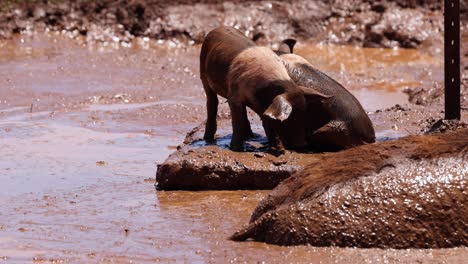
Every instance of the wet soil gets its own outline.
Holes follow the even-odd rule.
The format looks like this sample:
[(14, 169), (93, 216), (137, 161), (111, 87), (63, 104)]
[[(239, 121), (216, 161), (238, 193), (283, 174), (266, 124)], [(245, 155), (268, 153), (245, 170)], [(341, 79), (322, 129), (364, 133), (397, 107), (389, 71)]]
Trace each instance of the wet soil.
[[(174, 47), (171, 43), (161, 44), (151, 40), (135, 39), (129, 45), (88, 42), (86, 38), (70, 39), (68, 35), (50, 32), (45, 34), (21, 35), (0, 42), (0, 146), (3, 157), (0, 161), (0, 175), (2, 182), (0, 193), (0, 259), (9, 262), (154, 262), (159, 261), (240, 262), (245, 261), (294, 262), (343, 262), (352, 259), (358, 262), (375, 262), (392, 261), (411, 262), (424, 261), (461, 263), (467, 254), (465, 248), (434, 250), (369, 250), (307, 247), (281, 247), (254, 242), (234, 243), (226, 239), (246, 222), (257, 203), (266, 195), (267, 191), (212, 191), (208, 192), (156, 191), (154, 187), (155, 162), (159, 164), (184, 140), (185, 134), (205, 120), (204, 97), (198, 74), (198, 47)], [(439, 83), (442, 78), (441, 60), (435, 51), (380, 50), (330, 46), (316, 43), (303, 43), (299, 48), (300, 54), (318, 57), (314, 65), (341, 82), (355, 94), (369, 113), (376, 127), (377, 137), (383, 140), (421, 132), (425, 127), (421, 120), (430, 117), (437, 119), (443, 116), (440, 106), (408, 105), (402, 90), (407, 86)], [(228, 140), (231, 127), (225, 126), (217, 137)], [(227, 106), (223, 101), (219, 118), (228, 118)], [(385, 82), (379, 80), (383, 76), (390, 76)], [(343, 55), (341, 60), (329, 59)], [(416, 63), (404, 61), (408, 57)], [(402, 107), (391, 107), (398, 102)], [(320, 56), (313, 52), (321, 49)]]
[(157, 187), (164, 190), (220, 190), (257, 189), (271, 189), (295, 172), (301, 169), (310, 162), (310, 155), (288, 151), (283, 155), (277, 157), (267, 152), (267, 139), (264, 134), (260, 122), (256, 122), (253, 130), (257, 137), (247, 142), (246, 152), (234, 152), (229, 150), (231, 121), (228, 117), (218, 120), (218, 135), (224, 135), (217, 138), (216, 144), (207, 144), (203, 139), (204, 125), (200, 125), (189, 132), (184, 142), (165, 162), (158, 166), (156, 177)]
[(468, 246), (466, 199), (465, 187), (468, 170), (468, 129), (461, 129), (455, 132), (427, 136), (410, 136), (397, 140), (357, 147), (336, 153), (319, 155), (303, 169), (278, 185), (269, 195), (262, 200), (253, 213), (249, 226), (233, 235), (232, 239), (237, 240), (251, 239), (281, 245), (292, 245), (309, 244), (315, 246), (417, 248), (438, 248)]
[[(441, 1), (376, 1), (360, 0), (330, 1), (326, 0), (316, 1), (299, 0), (291, 1), (250, 1), (188, 0), (166, 1), (161, 0), (77, 1), (70, 0), (39, 4), (38, 2), (20, 1), (13, 5), (2, 5), (0, 24), (0, 36), (8, 37), (16, 33), (39, 29), (68, 32), (72, 37), (83, 36), (92, 41), (117, 42), (129, 43), (135, 37), (147, 37), (163, 41), (168, 40), (179, 42), (200, 43), (207, 32), (213, 28), (222, 24), (238, 28), (254, 40), (264, 43), (277, 42), (288, 37), (298, 37), (304, 39), (314, 38), (328, 43), (349, 44), (371, 47), (399, 47), (412, 48), (441, 42), (443, 29), (442, 6)], [(462, 1), (462, 18), (466, 22), (468, 6)]]

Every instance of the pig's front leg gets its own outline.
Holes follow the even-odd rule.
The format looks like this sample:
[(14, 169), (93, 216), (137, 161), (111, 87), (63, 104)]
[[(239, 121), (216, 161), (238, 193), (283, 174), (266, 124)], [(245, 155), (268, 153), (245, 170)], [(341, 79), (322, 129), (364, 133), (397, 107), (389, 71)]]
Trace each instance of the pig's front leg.
[(321, 151), (335, 151), (347, 148), (352, 146), (352, 141), (351, 143), (349, 129), (346, 123), (342, 121), (332, 120), (326, 124), (315, 131), (313, 133), (308, 140), (310, 145), (314, 148)]
[(278, 129), (280, 129), (279, 125), (275, 121), (269, 120), (263, 118), (262, 121), (266, 136), (267, 136), (269, 145), (269, 152), (274, 155), (277, 156), (281, 155), (285, 153), (285, 149), (283, 144), (278, 133)]
[(246, 122), (245, 124), (246, 114), (246, 105), (235, 100), (229, 100), (229, 106), (231, 111), (232, 123), (233, 132), (230, 147), (231, 150), (236, 151), (244, 151), (244, 134), (247, 128), (245, 128)]

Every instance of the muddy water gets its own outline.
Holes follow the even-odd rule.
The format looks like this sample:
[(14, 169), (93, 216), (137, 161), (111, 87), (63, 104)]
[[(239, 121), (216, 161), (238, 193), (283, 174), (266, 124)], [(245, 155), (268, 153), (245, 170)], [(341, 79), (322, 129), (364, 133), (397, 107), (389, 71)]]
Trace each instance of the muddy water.
[(442, 66), (443, 61), (440, 52), (436, 52), (439, 56), (407, 49), (365, 49), (357, 47), (347, 46), (315, 45), (311, 43), (307, 45), (299, 45), (296, 52), (307, 59), (314, 65), (338, 80), (356, 96), (363, 105), (366, 110), (373, 111), (390, 107), (396, 104), (406, 103), (407, 97), (402, 91), (406, 88), (417, 87), (431, 87), (434, 82), (443, 82), (443, 77)]
[[(156, 192), (153, 185), (156, 163), (163, 161), (183, 139), (187, 131), (204, 119), (204, 98), (197, 74), (198, 47), (177, 48), (144, 42), (125, 48), (110, 44), (91, 46), (54, 35), (33, 35), (0, 42), (0, 181), (0, 262), (100, 262), (240, 262), (245, 261), (286, 262), (383, 262), (406, 261), (461, 262), (468, 252), (464, 249), (430, 250), (410, 250), (350, 249), (302, 247), (278, 247), (254, 242), (238, 243), (227, 241), (226, 237), (247, 222), (254, 207), (267, 191), (207, 192)], [(414, 51), (368, 50), (308, 44), (299, 47), (299, 53), (350, 88), (370, 111), (406, 101), (400, 90), (408, 85), (425, 84), (441, 78), (440, 60)], [(427, 69), (435, 74), (422, 74)]]

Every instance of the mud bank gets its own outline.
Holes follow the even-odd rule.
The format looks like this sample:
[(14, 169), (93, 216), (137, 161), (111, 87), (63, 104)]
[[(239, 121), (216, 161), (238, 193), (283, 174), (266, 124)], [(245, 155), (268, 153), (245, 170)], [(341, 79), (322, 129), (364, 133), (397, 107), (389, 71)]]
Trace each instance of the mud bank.
[(282, 245), (309, 244), (315, 246), (417, 248), (439, 248), (463, 246), (468, 245), (466, 194), (466, 183), (468, 151), (468, 129), (463, 129), (458, 131), (430, 136), (411, 136), (399, 140), (358, 147), (337, 153), (322, 155), (304, 169), (283, 182), (261, 201), (252, 215), (249, 225), (231, 237), (235, 240), (244, 240), (249, 239)]
[[(47, 30), (68, 32), (73, 36), (86, 36), (88, 40), (126, 42), (130, 42), (133, 37), (147, 37), (159, 40), (171, 40), (200, 43), (208, 31), (221, 24), (237, 27), (253, 39), (263, 43), (276, 42), (287, 37), (296, 37), (304, 39), (313, 38), (331, 43), (348, 44), (373, 47), (418, 47), (425, 44), (441, 43), (443, 24), (441, 1), (371, 1), (363, 0), (329, 1), (325, 0), (319, 1), (298, 0), (294, 1), (256, 1), (184, 0), (172, 1), (152, 0), (130, 1), (126, 0), (116, 1), (60, 1), (56, 4), (41, 4), (18, 0), (19, 4), (3, 6), (0, 18), (0, 37), (8, 37), (12, 34), (41, 28)], [(466, 18), (466, 4), (462, 0), (463, 18)]]
[(262, 133), (260, 123), (255, 125), (258, 138), (247, 142), (247, 152), (234, 152), (228, 149), (230, 138), (230, 119), (217, 120), (221, 135), (217, 139), (216, 145), (207, 145), (203, 139), (204, 125), (200, 125), (188, 133), (183, 145), (179, 146), (177, 151), (169, 156), (165, 162), (158, 166), (156, 177), (157, 187), (164, 190), (208, 190), (251, 189), (272, 189), (282, 181), (301, 169), (309, 162), (314, 159), (313, 154), (303, 154), (289, 151), (284, 155), (277, 157), (266, 152), (267, 139)]

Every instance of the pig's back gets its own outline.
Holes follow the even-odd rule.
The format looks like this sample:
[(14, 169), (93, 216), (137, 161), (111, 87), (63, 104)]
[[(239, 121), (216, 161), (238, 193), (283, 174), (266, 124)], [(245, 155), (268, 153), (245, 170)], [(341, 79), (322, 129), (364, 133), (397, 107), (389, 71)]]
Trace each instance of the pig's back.
[(375, 133), (372, 123), (359, 102), (349, 91), (336, 81), (324, 73), (313, 67), (306, 60), (299, 56), (291, 54), (281, 56), (291, 78), (296, 84), (309, 88), (315, 89), (327, 95), (332, 95), (333, 97), (328, 102), (330, 113), (333, 119), (343, 121), (347, 123), (352, 133), (364, 142), (375, 142)]
[(239, 31), (233, 28), (223, 26), (215, 29), (208, 33), (202, 45), (200, 57), (200, 75), (203, 80), (204, 77), (214, 91), (224, 97), (227, 97), (227, 82), (226, 78), (231, 64), (235, 57), (244, 50), (252, 46), (256, 46), (254, 42), (246, 37)]
[(256, 46), (254, 47), (249, 47), (238, 54), (234, 59), (230, 67), (229, 74), (232, 75), (230, 79), (234, 79), (242, 86), (254, 86), (258, 85), (261, 86), (270, 82), (280, 80), (285, 80), (283, 81), (291, 80), (285, 67), (279, 57), (270, 49), (266, 47), (260, 47)]

